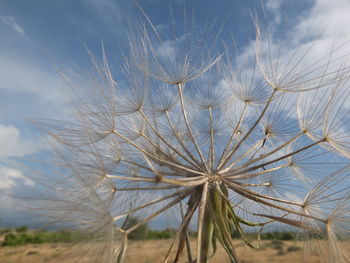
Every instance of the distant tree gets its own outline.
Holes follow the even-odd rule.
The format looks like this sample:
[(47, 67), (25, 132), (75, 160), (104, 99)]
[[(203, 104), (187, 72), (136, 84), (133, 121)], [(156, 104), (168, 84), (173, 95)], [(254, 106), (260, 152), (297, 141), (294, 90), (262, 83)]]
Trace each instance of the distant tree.
[[(133, 240), (142, 240), (146, 239), (149, 229), (148, 224), (143, 224), (134, 231), (132, 232), (128, 235), (128, 239)], [(126, 222), (124, 226), (125, 229), (128, 229), (134, 226), (140, 222), (140, 220), (136, 217), (129, 217)]]

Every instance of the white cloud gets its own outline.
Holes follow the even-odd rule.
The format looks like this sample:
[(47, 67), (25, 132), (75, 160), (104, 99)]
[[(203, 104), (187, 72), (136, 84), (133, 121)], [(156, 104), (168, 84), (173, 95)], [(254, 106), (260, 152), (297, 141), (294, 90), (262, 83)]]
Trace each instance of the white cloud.
[(23, 207), (24, 202), (19, 202), (13, 195), (19, 190), (15, 188), (20, 184), (29, 187), (35, 187), (35, 182), (29, 178), (25, 176), (21, 170), (7, 167), (5, 166), (0, 166), (0, 210), (5, 213), (0, 216), (5, 216), (4, 218), (9, 215), (10, 217), (14, 215), (19, 216), (19, 214), (16, 215), (15, 213), (21, 213), (22, 215), (26, 213), (27, 208)]
[(18, 182), (18, 181), (22, 181), (25, 185), (32, 186), (34, 185), (34, 182), (30, 179), (29, 178), (24, 176), (21, 170), (5, 167), (1, 167), (0, 165), (0, 189), (3, 190), (10, 190), (15, 187)]
[(350, 19), (349, 13), (350, 9), (350, 2), (347, 0), (334, 0), (330, 1), (326, 0), (316, 0), (314, 5), (308, 17), (304, 22), (311, 22), (315, 20), (314, 24), (317, 26), (319, 32), (325, 37), (348, 38), (350, 31), (349, 25)]
[(283, 1), (281, 0), (267, 0), (265, 4), (266, 8), (273, 14), (274, 18), (274, 22), (277, 24), (279, 24), (281, 22), (282, 18), (282, 11), (281, 13), (283, 6)]
[(0, 20), (4, 23), (9, 26), (16, 32), (26, 38), (28, 38), (22, 26), (17, 22), (13, 16), (0, 16)]
[(19, 129), (11, 125), (0, 125), (0, 160), (5, 158), (14, 157), (19, 157), (27, 155), (35, 152), (40, 149), (45, 148), (41, 140), (34, 140), (37, 142), (33, 142), (29, 139), (25, 139), (21, 138), (21, 134)]
[[(279, 27), (283, 21), (279, 23), (281, 14), (283, 10), (282, 1), (272, 0), (268, 0), (265, 4), (266, 8), (272, 14), (269, 18), (269, 35), (266, 36), (262, 29), (261, 43), (259, 51), (259, 57), (268, 64), (265, 68), (267, 72), (270, 65), (270, 70), (275, 67), (275, 76), (293, 69), (295, 75), (298, 71), (301, 73), (305, 70), (313, 71), (313, 75), (321, 74), (328, 62), (333, 61), (327, 66), (328, 73), (335, 71), (346, 62), (344, 54), (349, 56), (350, 44), (342, 44), (349, 42), (350, 30), (350, 16), (348, 15), (350, 11), (350, 2), (347, 0), (315, 0), (313, 5), (308, 12), (304, 12), (293, 20), (298, 22), (288, 29), (283, 39), (280, 35)], [(256, 46), (256, 42), (252, 41), (243, 51), (240, 55), (238, 61), (244, 65), (249, 61), (254, 62)], [(277, 67), (274, 63), (278, 63)], [(283, 24), (283, 27), (287, 26)]]
[(62, 103), (67, 102), (67, 98), (62, 89), (62, 78), (57, 74), (38, 65), (33, 61), (29, 61), (23, 58), (18, 57), (15, 55), (0, 53), (1, 60), (0, 61), (0, 77), (1, 81), (0, 85), (0, 89), (7, 89), (11, 91), (29, 92), (41, 98), (46, 102), (52, 103), (55, 105)]
[(310, 35), (313, 40), (317, 42), (316, 48), (311, 51), (318, 54), (322, 54), (319, 52), (325, 52), (329, 51), (333, 44), (338, 45), (342, 44), (349, 40), (350, 30), (349, 24), (350, 22), (350, 16), (348, 15), (350, 11), (350, 2), (346, 0), (334, 0), (330, 1), (326, 0), (316, 0), (310, 11), (300, 23), (296, 26), (295, 31), (296, 39), (300, 40), (309, 29), (312, 24)]

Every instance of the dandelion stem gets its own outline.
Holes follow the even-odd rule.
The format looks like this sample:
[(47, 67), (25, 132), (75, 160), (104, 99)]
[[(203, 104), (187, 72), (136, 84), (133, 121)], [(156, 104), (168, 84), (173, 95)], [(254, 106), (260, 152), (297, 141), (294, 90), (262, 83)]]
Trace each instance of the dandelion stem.
[(202, 240), (204, 237), (202, 236), (203, 232), (204, 224), (204, 216), (206, 208), (207, 199), (209, 183), (207, 181), (203, 186), (202, 192), (201, 199), (199, 203), (198, 217), (198, 221), (197, 248), (197, 263), (206, 263), (207, 258), (206, 260), (207, 251), (202, 251)]

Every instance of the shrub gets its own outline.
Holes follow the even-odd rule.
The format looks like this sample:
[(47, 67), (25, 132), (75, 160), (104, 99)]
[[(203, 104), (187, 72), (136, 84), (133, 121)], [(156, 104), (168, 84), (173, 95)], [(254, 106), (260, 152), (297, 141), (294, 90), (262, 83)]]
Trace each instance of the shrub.
[(13, 246), (18, 245), (18, 243), (16, 235), (12, 233), (8, 233), (10, 234), (6, 234), (4, 240), (2, 244), (4, 246)]
[(0, 229), (0, 234), (5, 234), (13, 232), (12, 231), (12, 229), (8, 228), (4, 228)]
[(56, 242), (61, 243), (67, 243), (87, 240), (92, 238), (93, 234), (86, 233), (75, 231), (62, 230), (57, 232), (43, 231), (37, 231), (30, 233), (9, 233), (4, 236), (4, 241), (1, 246), (14, 246), (27, 244), (31, 244), (54, 243)]
[(302, 250), (302, 248), (298, 246), (292, 245), (294, 246), (290, 246), (287, 248), (287, 252), (291, 252), (298, 251)]
[[(132, 232), (128, 235), (128, 239), (133, 240), (142, 240), (146, 239), (148, 231), (148, 226), (147, 224), (143, 224), (134, 231)], [(124, 226), (125, 229), (131, 228), (132, 227), (139, 223), (141, 221), (136, 217), (129, 217), (125, 223)]]
[(147, 233), (146, 239), (168, 239), (174, 236), (174, 233), (164, 230), (162, 231), (153, 230), (149, 230)]
[(275, 240), (273, 239), (280, 240), (293, 240), (297, 238), (298, 234), (299, 233), (288, 232), (290, 231), (285, 231), (281, 232), (277, 231), (278, 232), (270, 232), (262, 233), (260, 236), (262, 240)]
[(20, 233), (27, 232), (28, 228), (25, 226), (22, 226), (18, 227), (15, 229), (17, 233)]

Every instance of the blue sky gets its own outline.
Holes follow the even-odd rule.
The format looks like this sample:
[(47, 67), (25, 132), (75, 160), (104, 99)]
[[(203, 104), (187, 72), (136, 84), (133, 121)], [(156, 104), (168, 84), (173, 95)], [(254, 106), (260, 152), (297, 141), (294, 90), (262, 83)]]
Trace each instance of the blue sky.
[[(24, 176), (30, 172), (18, 165), (15, 160), (33, 158), (44, 155), (42, 151), (47, 150), (46, 137), (27, 121), (32, 118), (66, 119), (69, 111), (69, 98), (64, 87), (65, 83), (55, 69), (55, 65), (76, 76), (82, 76), (91, 69), (88, 56), (81, 43), (85, 43), (99, 58), (101, 52), (101, 40), (103, 40), (107, 53), (112, 60), (117, 58), (116, 54), (119, 48), (123, 49), (127, 40), (128, 24), (145, 19), (133, 0), (34, 0), (30, 1), (16, 0), (1, 0), (0, 6), (0, 181), (0, 224), (23, 224), (24, 208), (20, 206), (21, 202), (12, 196), (36, 191), (36, 183)], [(350, 33), (350, 2), (346, 0), (297, 0), (291, 1), (269, 0), (264, 1), (246, 0), (222, 0), (218, 1), (204, 0), (187, 0), (184, 7), (188, 13), (193, 11), (199, 24), (203, 21), (216, 19), (219, 25), (227, 18), (223, 33), (224, 37), (232, 33), (236, 39), (238, 51), (243, 53), (247, 52), (250, 42), (254, 37), (254, 28), (250, 14), (255, 12), (262, 18), (262, 2), (265, 9), (265, 14), (273, 27), (292, 32), (298, 40), (313, 23), (311, 37), (320, 42), (319, 49), (324, 49), (334, 40), (341, 42), (349, 39)], [(173, 8), (174, 20), (182, 19), (184, 0), (139, 0), (139, 4), (155, 25), (160, 26), (169, 24), (169, 7)]]

